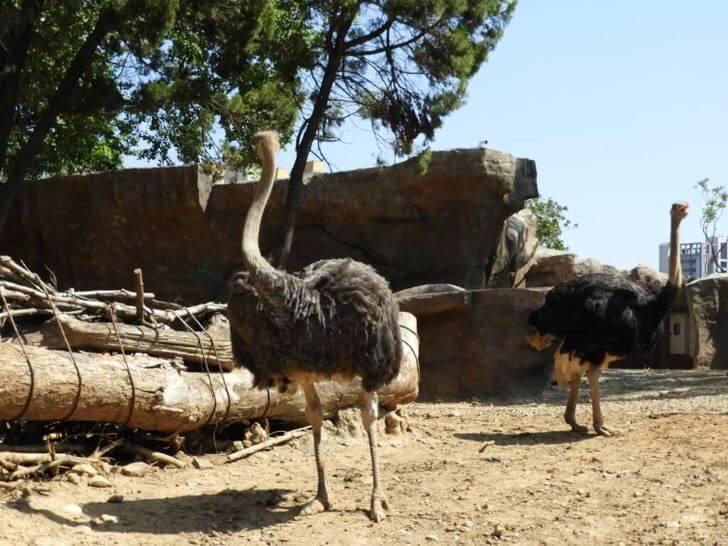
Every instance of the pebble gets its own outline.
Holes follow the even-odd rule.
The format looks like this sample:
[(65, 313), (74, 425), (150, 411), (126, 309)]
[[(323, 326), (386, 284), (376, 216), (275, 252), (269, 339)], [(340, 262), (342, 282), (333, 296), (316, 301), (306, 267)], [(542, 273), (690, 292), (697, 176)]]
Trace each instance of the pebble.
[(122, 503), (124, 500), (124, 496), (120, 494), (116, 494), (109, 497), (106, 502), (109, 503)]
[(491, 534), (493, 537), (500, 538), (504, 535), (504, 531), (503, 527), (499, 524), (496, 524)]
[(112, 487), (112, 483), (109, 480), (102, 476), (97, 475), (92, 478), (88, 483), (89, 486), (94, 487), (101, 488), (105, 488)]
[(438, 535), (431, 534), (430, 535), (426, 535), (425, 538), (426, 540), (436, 542), (439, 540), (437, 536)]
[(102, 514), (99, 519), (105, 524), (118, 524), (119, 520), (118, 516), (107, 514)]
[(149, 473), (153, 469), (150, 465), (144, 462), (136, 462), (125, 465), (121, 469), (121, 473), (126, 476), (135, 477), (142, 477)]
[(77, 516), (83, 515), (83, 511), (82, 507), (76, 504), (67, 504), (61, 507), (61, 509), (65, 512), (72, 515)]
[(68, 482), (77, 485), (81, 483), (81, 479), (79, 475), (75, 473), (68, 473), (66, 478)]
[(193, 457), (191, 462), (194, 467), (201, 470), (204, 469), (210, 469), (215, 467), (208, 459), (199, 457)]
[(82, 463), (83, 464), (78, 464), (72, 467), (69, 472), (76, 474), (82, 474), (90, 476), (98, 475), (96, 469), (92, 466), (88, 464)]

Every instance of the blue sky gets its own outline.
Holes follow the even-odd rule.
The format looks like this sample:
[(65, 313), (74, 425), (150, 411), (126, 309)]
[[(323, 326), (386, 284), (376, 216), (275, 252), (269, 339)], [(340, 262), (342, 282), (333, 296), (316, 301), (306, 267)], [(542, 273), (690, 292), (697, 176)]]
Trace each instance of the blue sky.
[[(669, 238), (668, 208), (674, 200), (687, 200), (693, 207), (683, 226), (683, 241), (701, 240), (698, 224), (700, 200), (692, 185), (705, 176), (714, 183), (728, 184), (728, 3), (720, 0), (685, 1), (669, 0), (609, 1), (521, 0), (511, 23), (496, 50), (471, 83), (467, 105), (447, 119), (434, 140), (433, 149), (476, 146), (487, 138), (490, 147), (537, 160), (540, 192), (568, 206), (570, 218), (580, 226), (566, 233), (566, 242), (575, 253), (626, 269), (640, 263), (657, 267), (659, 243)], [(345, 136), (346, 144), (329, 145), (325, 151), (338, 170), (373, 166), (379, 150), (363, 122), (360, 131), (352, 127)], [(289, 149), (281, 154), (281, 166), (291, 167), (294, 155)], [(728, 235), (728, 219), (723, 220), (720, 231)]]

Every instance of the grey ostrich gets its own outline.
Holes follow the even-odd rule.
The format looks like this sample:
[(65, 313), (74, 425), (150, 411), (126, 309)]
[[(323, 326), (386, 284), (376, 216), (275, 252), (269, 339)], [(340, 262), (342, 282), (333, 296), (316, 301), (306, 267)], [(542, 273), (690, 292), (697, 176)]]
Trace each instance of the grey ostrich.
[(242, 249), (247, 271), (234, 277), (228, 304), (233, 352), (236, 362), (253, 372), (255, 386), (261, 388), (277, 387), (280, 391), (301, 386), (306, 400), (306, 418), (312, 427), (318, 482), (316, 498), (302, 508), (301, 515), (311, 514), (330, 509), (331, 505), (320, 448), (323, 417), (322, 406), (314, 385), (321, 380), (348, 380), (361, 377), (363, 392), (361, 407), (362, 420), (368, 435), (373, 477), (370, 518), (376, 522), (382, 521), (389, 506), (379, 479), (376, 448), (377, 390), (392, 380), (399, 372), (401, 353), (398, 306), (387, 282), (369, 266), (350, 259), (335, 259), (318, 261), (295, 273), (287, 273), (276, 269), (262, 256), (258, 241), (262, 217), (274, 182), (279, 141), (275, 132), (259, 132), (255, 137), (257, 153), (262, 165), (262, 173), (244, 223)]

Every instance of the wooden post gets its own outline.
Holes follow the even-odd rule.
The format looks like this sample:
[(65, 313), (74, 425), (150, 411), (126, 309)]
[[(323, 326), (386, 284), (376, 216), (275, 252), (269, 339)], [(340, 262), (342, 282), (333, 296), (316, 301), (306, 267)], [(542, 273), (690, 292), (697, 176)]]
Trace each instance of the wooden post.
[(136, 298), (137, 318), (138, 324), (144, 324), (144, 286), (142, 268), (135, 268), (133, 273), (134, 273), (135, 282)]

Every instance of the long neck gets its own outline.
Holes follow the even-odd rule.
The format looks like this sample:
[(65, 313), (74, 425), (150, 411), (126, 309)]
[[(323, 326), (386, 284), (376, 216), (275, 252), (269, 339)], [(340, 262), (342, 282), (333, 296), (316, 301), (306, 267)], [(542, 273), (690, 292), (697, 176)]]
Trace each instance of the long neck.
[(271, 273), (275, 270), (263, 257), (260, 251), (259, 242), (260, 227), (267, 202), (270, 196), (274, 181), (276, 168), (274, 151), (264, 148), (262, 162), (262, 173), (256, 188), (254, 196), (246, 217), (243, 230), (242, 245), (243, 257), (247, 268), (253, 276), (258, 276)]
[(680, 256), (679, 241), (679, 223), (673, 221), (671, 224), (670, 247), (670, 254), (669, 269), (668, 282), (679, 289), (682, 284), (682, 272)]

